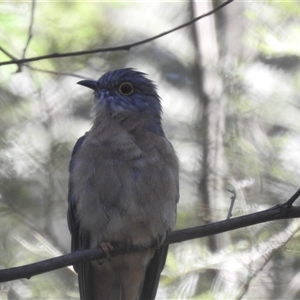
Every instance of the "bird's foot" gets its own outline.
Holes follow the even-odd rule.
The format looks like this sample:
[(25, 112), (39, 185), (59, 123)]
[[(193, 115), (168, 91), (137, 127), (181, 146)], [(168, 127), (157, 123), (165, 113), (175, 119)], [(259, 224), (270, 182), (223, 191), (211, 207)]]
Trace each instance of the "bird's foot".
[(101, 245), (100, 245), (104, 252), (108, 260), (111, 261), (111, 257), (110, 252), (114, 250), (114, 249), (110, 242), (102, 242)]

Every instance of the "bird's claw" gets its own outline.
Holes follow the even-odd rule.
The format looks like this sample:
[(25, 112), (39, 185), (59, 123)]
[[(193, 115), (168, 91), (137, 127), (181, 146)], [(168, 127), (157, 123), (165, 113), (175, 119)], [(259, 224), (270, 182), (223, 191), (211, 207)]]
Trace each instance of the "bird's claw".
[(108, 260), (111, 261), (111, 257), (110, 252), (114, 250), (114, 249), (110, 242), (102, 242), (101, 245), (100, 245), (104, 252)]

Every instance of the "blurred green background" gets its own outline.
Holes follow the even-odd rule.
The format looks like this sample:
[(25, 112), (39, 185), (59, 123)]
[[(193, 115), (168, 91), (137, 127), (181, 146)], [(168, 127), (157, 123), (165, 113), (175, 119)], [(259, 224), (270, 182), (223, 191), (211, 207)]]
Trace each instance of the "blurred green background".
[[(285, 201), (299, 188), (300, 158), (300, 6), (299, 1), (236, 1), (212, 16), (150, 43), (133, 48), (129, 51), (122, 51), (36, 61), (19, 67), (15, 65), (0, 66), (0, 268), (7, 268), (26, 264), (68, 253), (70, 249), (70, 237), (66, 220), (68, 174), (67, 170), (72, 148), (78, 138), (88, 130), (91, 124), (93, 99), (92, 92), (75, 84), (82, 78), (97, 78), (109, 70), (125, 67), (133, 67), (147, 73), (157, 84), (164, 110), (164, 130), (179, 155), (181, 170), (177, 228), (180, 229), (226, 219), (232, 195), (227, 191), (234, 189), (238, 195), (232, 216), (237, 216), (261, 210)], [(157, 299), (300, 299), (299, 285), (300, 267), (299, 220), (283, 220), (233, 231), (228, 233), (171, 246), (166, 267), (163, 273)], [(58, 1), (36, 1), (32, 26), (32, 37), (26, 52), (26, 58), (57, 52), (67, 52), (122, 45), (138, 41), (168, 30), (212, 9), (221, 1), (134, 2), (100, 1), (96, 2)], [(19, 280), (0, 284), (0, 299), (79, 299), (76, 275), (71, 267), (33, 277), (29, 280)], [(32, 8), (31, 1), (0, 1), (0, 62), (11, 60), (1, 48), (14, 57), (21, 59), (28, 37)]]

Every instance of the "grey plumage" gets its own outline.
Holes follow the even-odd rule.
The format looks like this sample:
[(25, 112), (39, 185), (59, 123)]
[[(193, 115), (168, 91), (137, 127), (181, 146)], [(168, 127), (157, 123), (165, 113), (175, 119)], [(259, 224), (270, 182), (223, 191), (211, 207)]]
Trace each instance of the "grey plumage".
[[(91, 130), (78, 140), (74, 148), (70, 165), (69, 204), (68, 218), (72, 239), (72, 251), (98, 247), (104, 242), (110, 242), (124, 247), (161, 245), (166, 235), (173, 230), (176, 220), (176, 206), (179, 197), (178, 188), (178, 163), (173, 147), (165, 137), (161, 124), (161, 104), (154, 85), (143, 73), (130, 69), (122, 69), (106, 73), (97, 81), (84, 81), (78, 83), (95, 90), (95, 116)], [(113, 257), (111, 262), (106, 259), (100, 262), (77, 264), (74, 269), (78, 272), (81, 299), (154, 299), (160, 274), (165, 262), (168, 247), (160, 247), (157, 251), (153, 248), (147, 251)]]

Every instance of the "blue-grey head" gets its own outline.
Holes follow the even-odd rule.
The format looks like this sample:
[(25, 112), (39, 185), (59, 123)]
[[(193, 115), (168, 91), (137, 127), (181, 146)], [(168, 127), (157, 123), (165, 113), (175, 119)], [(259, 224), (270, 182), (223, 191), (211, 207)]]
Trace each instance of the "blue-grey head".
[(145, 76), (146, 74), (135, 70), (131, 68), (125, 68), (112, 71), (106, 73), (97, 80), (87, 80), (79, 81), (78, 84), (93, 89), (95, 94), (96, 115), (97, 113), (97, 108), (101, 109), (102, 107), (106, 107), (111, 114), (115, 115), (126, 112), (131, 113), (136, 113), (141, 115), (141, 118), (149, 119), (148, 129), (152, 131), (157, 131), (159, 126), (161, 128), (161, 107), (160, 98), (157, 93), (155, 84)]

